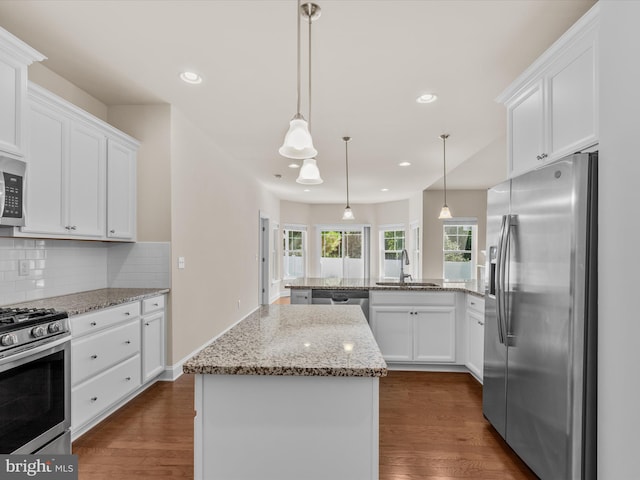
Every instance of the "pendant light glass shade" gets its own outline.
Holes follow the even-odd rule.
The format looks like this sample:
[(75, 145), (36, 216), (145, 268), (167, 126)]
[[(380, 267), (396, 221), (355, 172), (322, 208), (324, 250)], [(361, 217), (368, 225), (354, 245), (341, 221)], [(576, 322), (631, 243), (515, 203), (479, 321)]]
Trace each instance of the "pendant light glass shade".
[(314, 158), (306, 158), (304, 160), (297, 179), (296, 180), (297, 183), (308, 185), (314, 185), (323, 183), (318, 167)]
[(445, 204), (442, 208), (441, 210), (438, 218), (441, 219), (448, 219), (452, 218), (452, 216), (448, 206)]
[(312, 138), (308, 128), (308, 124), (301, 114), (296, 114), (290, 122), (290, 126), (283, 143), (278, 152), (283, 156), (291, 159), (302, 160), (317, 156), (317, 151), (313, 145)]
[(443, 153), (444, 185), (444, 202), (438, 218), (441, 219), (448, 219), (452, 218), (452, 215), (447, 204), (446, 195), (446, 140), (449, 136), (449, 134), (441, 134), (440, 137), (443, 142)]
[(346, 206), (348, 207), (345, 207), (344, 212), (342, 218), (342, 220), (354, 220), (355, 218), (350, 206)]

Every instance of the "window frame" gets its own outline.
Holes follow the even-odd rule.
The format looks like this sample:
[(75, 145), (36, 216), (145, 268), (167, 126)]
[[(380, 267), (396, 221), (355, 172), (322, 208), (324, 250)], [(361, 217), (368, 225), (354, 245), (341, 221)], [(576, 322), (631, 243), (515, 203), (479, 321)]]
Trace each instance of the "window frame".
[[(455, 218), (443, 221), (442, 230), (442, 273), (444, 281), (459, 282), (472, 281), (476, 279), (477, 258), (478, 248), (478, 223), (476, 218)], [(471, 227), (471, 250), (449, 250), (445, 249), (445, 245), (446, 227), (453, 227), (451, 226), (462, 227)], [(453, 253), (471, 253), (469, 278), (447, 278), (446, 259), (447, 254)]]
[[(394, 224), (392, 225), (382, 225), (378, 227), (379, 237), (379, 277), (384, 280), (398, 279), (400, 277), (387, 275), (385, 268), (386, 253), (393, 253), (401, 255), (402, 249), (406, 249), (407, 245), (407, 232), (404, 224)], [(399, 250), (386, 250), (385, 233), (388, 232), (402, 232), (402, 240), (403, 248)]]
[[(369, 274), (370, 242), (369, 243), (370, 230), (370, 226), (362, 224), (351, 225), (343, 224), (324, 224), (320, 225), (315, 225), (316, 231), (316, 236), (315, 261), (317, 276), (322, 278), (322, 258), (332, 258), (330, 257), (322, 257), (322, 232), (335, 231), (341, 233), (341, 258), (343, 263), (342, 268), (342, 278), (354, 278), (361, 279), (368, 278)], [(355, 277), (349, 277), (345, 276), (345, 245), (345, 233), (359, 233), (361, 236), (361, 255), (360, 259), (363, 263), (361, 276)]]
[[(307, 270), (307, 229), (305, 225), (299, 225), (287, 224), (283, 226), (283, 250), (282, 254), (283, 272), (283, 279), (288, 280), (299, 278), (305, 278)], [(302, 276), (300, 277), (290, 275), (287, 266), (286, 258), (289, 256), (290, 252), (300, 252), (302, 260)], [(291, 240), (287, 232), (301, 232), (301, 249), (294, 249), (288, 248), (291, 244)]]

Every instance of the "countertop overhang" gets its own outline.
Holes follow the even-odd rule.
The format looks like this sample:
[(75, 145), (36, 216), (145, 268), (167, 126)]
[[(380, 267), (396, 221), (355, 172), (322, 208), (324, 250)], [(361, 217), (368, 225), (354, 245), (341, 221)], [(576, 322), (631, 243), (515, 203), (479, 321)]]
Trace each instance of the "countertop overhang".
[(255, 375), (371, 377), (387, 376), (387, 366), (365, 318), (359, 306), (297, 305), (270, 305), (261, 307), (216, 339), (183, 365), (183, 372), (190, 374)]
[[(405, 285), (396, 286), (394, 285), (378, 285), (378, 282), (389, 282), (389, 279), (358, 279), (336, 278), (299, 278), (301, 279), (284, 280), (284, 287), (294, 289), (320, 289), (343, 290), (371, 290), (390, 291), (459, 291), (480, 297), (484, 297), (484, 289), (479, 289), (478, 282), (474, 281), (460, 282), (452, 282), (441, 279), (418, 279), (405, 282)], [(416, 285), (416, 284), (433, 283), (437, 286)]]

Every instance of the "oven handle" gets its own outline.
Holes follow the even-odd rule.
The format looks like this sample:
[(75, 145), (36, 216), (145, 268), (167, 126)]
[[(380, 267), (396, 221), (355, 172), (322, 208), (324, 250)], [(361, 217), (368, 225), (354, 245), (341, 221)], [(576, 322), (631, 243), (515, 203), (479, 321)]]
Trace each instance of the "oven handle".
[(69, 334), (61, 337), (53, 341), (41, 344), (35, 347), (27, 349), (15, 354), (11, 354), (4, 358), (0, 359), (0, 372), (19, 366), (22, 364), (64, 349), (64, 344), (71, 340), (71, 335)]

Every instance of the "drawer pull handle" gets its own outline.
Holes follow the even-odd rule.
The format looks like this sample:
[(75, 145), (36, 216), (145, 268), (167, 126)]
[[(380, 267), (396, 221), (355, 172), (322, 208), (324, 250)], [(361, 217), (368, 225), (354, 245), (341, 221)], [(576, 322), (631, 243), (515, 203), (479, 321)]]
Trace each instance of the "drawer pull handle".
[(98, 324), (94, 321), (90, 323), (91, 326), (95, 326)]
[(131, 381), (131, 377), (129, 376), (124, 379), (127, 381)]
[(151, 305), (158, 307), (159, 305), (159, 303), (154, 303)]
[(125, 317), (126, 316), (130, 316), (130, 312), (126, 311), (128, 312), (124, 312)]
[(475, 305), (475, 302), (470, 302), (471, 305)]
[(484, 322), (478, 321), (477, 322), (480, 326), (484, 326)]
[(98, 398), (99, 397), (94, 397), (96, 396), (90, 398), (91, 402), (96, 402)]
[(98, 357), (95, 353), (93, 356), (92, 354), (90, 358), (93, 359), (97, 359)]

